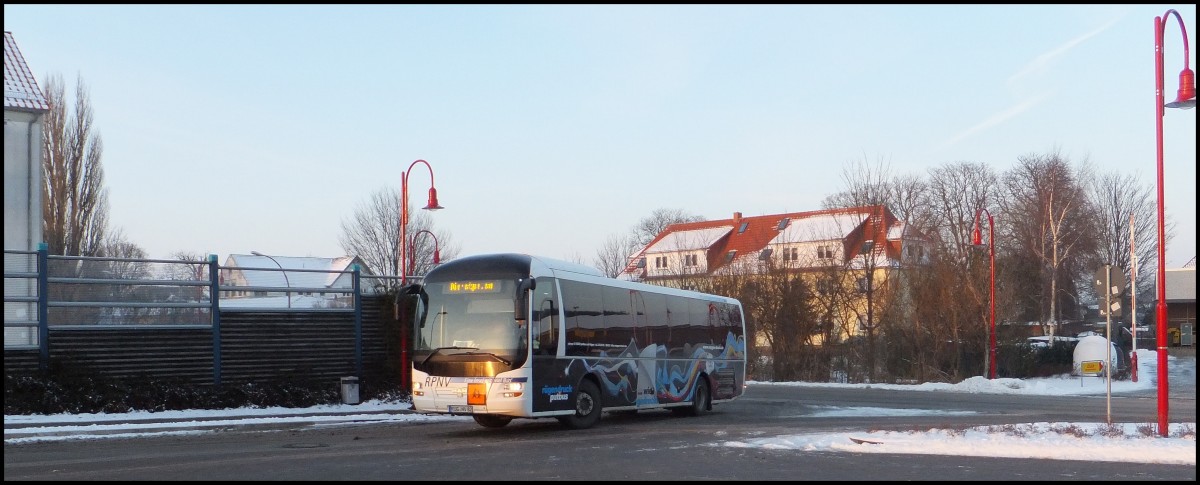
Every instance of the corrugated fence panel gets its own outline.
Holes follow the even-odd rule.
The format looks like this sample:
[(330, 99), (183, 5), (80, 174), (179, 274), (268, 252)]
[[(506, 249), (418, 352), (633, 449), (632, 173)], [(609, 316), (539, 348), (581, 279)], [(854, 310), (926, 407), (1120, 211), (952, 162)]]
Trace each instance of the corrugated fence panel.
[(182, 379), (199, 384), (211, 384), (213, 359), (212, 335), (209, 329), (181, 329), (125, 326), (92, 330), (50, 328), (49, 336), (51, 368), (68, 368), (75, 372), (84, 372), (119, 378), (135, 378)]
[(36, 375), (39, 371), (39, 363), (40, 353), (38, 349), (16, 349), (10, 350), (6, 349), (4, 353), (4, 369), (6, 374), (17, 376), (31, 376)]
[(399, 381), (401, 376), (398, 369), (400, 356), (400, 345), (396, 330), (397, 325), (393, 317), (392, 297), (371, 297), (363, 296), (362, 300), (363, 366), (363, 382), (379, 383)]
[(339, 377), (353, 375), (355, 370), (355, 337), (353, 312), (261, 312), (223, 311), (221, 315), (221, 347), (222, 381), (227, 383), (304, 381), (326, 379), (334, 383)]
[[(354, 312), (309, 312), (231, 311), (221, 312), (221, 377), (223, 383), (275, 383), (317, 380), (336, 382), (341, 377), (356, 375)], [(63, 369), (116, 378), (184, 379), (195, 384), (213, 384), (213, 338), (209, 329), (193, 329), (124, 326), (98, 329), (51, 329), (49, 335), (52, 372)], [(363, 383), (382, 384), (399, 380), (400, 343), (391, 298), (386, 296), (363, 296), (362, 301), (362, 375), (358, 376)], [(5, 372), (14, 375), (35, 375), (38, 371), (38, 350), (5, 350)]]

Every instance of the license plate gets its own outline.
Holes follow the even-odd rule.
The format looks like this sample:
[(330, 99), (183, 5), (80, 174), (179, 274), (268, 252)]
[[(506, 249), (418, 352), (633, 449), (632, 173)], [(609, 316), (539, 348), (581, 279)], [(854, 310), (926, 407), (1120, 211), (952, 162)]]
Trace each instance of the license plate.
[(448, 412), (452, 414), (472, 414), (472, 406), (466, 405), (448, 405)]

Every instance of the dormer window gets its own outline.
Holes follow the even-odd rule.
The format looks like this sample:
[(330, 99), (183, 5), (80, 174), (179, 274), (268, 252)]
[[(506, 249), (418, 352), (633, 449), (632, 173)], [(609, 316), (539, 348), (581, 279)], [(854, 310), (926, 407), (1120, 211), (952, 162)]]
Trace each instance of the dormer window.
[(759, 254), (759, 260), (766, 261), (771, 257), (773, 250), (770, 248), (766, 248), (761, 250)]
[(786, 218), (781, 219), (777, 227), (777, 230), (780, 231), (784, 230), (788, 225), (790, 221), (790, 218), (784, 217)]
[(739, 234), (743, 233), (747, 230), (749, 222), (747, 221), (743, 221), (739, 227), (738, 232)]
[(732, 250), (728, 252), (727, 253), (725, 259), (726, 263), (731, 262), (734, 258), (736, 254), (737, 250)]

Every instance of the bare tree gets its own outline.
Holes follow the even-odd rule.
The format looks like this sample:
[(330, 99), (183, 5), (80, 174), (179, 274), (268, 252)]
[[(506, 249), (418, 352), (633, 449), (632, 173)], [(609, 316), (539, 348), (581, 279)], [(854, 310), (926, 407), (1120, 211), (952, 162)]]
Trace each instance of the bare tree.
[[(865, 312), (858, 316), (860, 333), (866, 345), (864, 350), (868, 382), (874, 382), (877, 359), (877, 337), (886, 332), (886, 324), (882, 324), (876, 317), (876, 306), (892, 304), (893, 291), (885, 291), (891, 288), (890, 279), (894, 273), (886, 268), (886, 239), (880, 240), (877, 234), (886, 234), (889, 222), (883, 213), (885, 208), (895, 202), (895, 185), (889, 174), (889, 168), (881, 162), (872, 167), (864, 161), (847, 165), (843, 170), (843, 179), (847, 189), (826, 198), (822, 204), (828, 209), (872, 206), (865, 222), (866, 228), (860, 239), (852, 241), (843, 259), (844, 271), (848, 274), (859, 274), (858, 286), (865, 304)], [(857, 313), (858, 307), (854, 304), (851, 309)]]
[(672, 224), (691, 222), (698, 222), (706, 220), (701, 216), (688, 214), (680, 209), (659, 208), (654, 210), (651, 214), (637, 223), (633, 230), (633, 237), (638, 246), (645, 246)]
[[(1133, 291), (1138, 291), (1139, 300), (1146, 304), (1152, 303), (1155, 274), (1152, 269), (1155, 264), (1157, 249), (1156, 201), (1152, 185), (1141, 184), (1136, 176), (1120, 174), (1114, 171), (1102, 174), (1092, 179), (1089, 185), (1089, 195), (1101, 219), (1098, 224), (1100, 243), (1097, 259), (1092, 266), (1108, 263), (1121, 267), (1126, 275), (1132, 275), (1133, 262), (1136, 261), (1138, 281), (1133, 283), (1122, 298), (1129, 298)], [(1174, 225), (1169, 225), (1168, 240)]]
[[(923, 378), (934, 374), (941, 379), (958, 380), (972, 363), (963, 356), (983, 352), (989, 315), (988, 287), (989, 263), (987, 251), (973, 246), (971, 235), (978, 210), (985, 209), (993, 215), (997, 175), (986, 165), (974, 162), (953, 162), (930, 170), (926, 204), (931, 212), (932, 226), (936, 228), (936, 239), (940, 244), (930, 257), (929, 263), (909, 273), (914, 327), (910, 341), (920, 352), (916, 354), (917, 374)], [(987, 220), (980, 217), (980, 230), (988, 232)], [(1002, 280), (1005, 266), (999, 264), (996, 277)], [(1002, 293), (998, 292), (997, 300), (1003, 300)], [(997, 304), (998, 311), (1007, 307)]]
[[(356, 208), (352, 219), (342, 221), (339, 242), (346, 254), (360, 257), (377, 274), (400, 275), (399, 246), (400, 195), (398, 190), (387, 186), (374, 192)], [(414, 275), (422, 275), (432, 268), (435, 249), (439, 252), (441, 262), (457, 256), (459, 250), (448, 232), (433, 229), (432, 218), (424, 211), (415, 211), (409, 206), (409, 226), (406, 232), (413, 249), (408, 256), (413, 259), (407, 263), (415, 268)], [(434, 237), (420, 232), (429, 231)]]
[(1044, 155), (1028, 155), (1018, 158), (1018, 166), (1006, 173), (1004, 182), (1005, 196), (1002, 200), (1004, 212), (1011, 222), (1001, 226), (1011, 233), (1005, 238), (1018, 244), (1020, 251), (1035, 258), (1042, 275), (1042, 281), (1050, 288), (1040, 296), (1044, 299), (1038, 308), (1045, 312), (1040, 320), (1046, 323), (1048, 334), (1054, 335), (1060, 320), (1058, 304), (1061, 286), (1071, 286), (1085, 277), (1087, 256), (1093, 254), (1096, 244), (1095, 226), (1097, 218), (1082, 184), (1089, 176), (1086, 170), (1074, 171), (1068, 160), (1056, 152)]
[(934, 223), (933, 214), (928, 205), (929, 189), (929, 183), (917, 175), (903, 175), (893, 178), (889, 183), (892, 196), (888, 204), (889, 208), (898, 219), (905, 222), (907, 226), (923, 234), (934, 234), (936, 227)]
[(927, 203), (933, 213), (933, 221), (931, 225), (937, 228), (937, 235), (942, 244), (938, 251), (952, 255), (961, 262), (966, 260), (971, 241), (971, 233), (976, 213), (980, 209), (989, 209), (989, 213), (997, 208), (988, 202), (995, 199), (996, 175), (985, 163), (957, 162), (931, 169)]
[(102, 162), (102, 142), (98, 133), (94, 131), (92, 109), (88, 92), (81, 77), (77, 80), (73, 111), (68, 111), (64, 91), (64, 84), (59, 74), (48, 75), (45, 94), (50, 107), (43, 120), (44, 131), (42, 153), (42, 164), (44, 173), (42, 198), (43, 234), (51, 254), (90, 256), (98, 255), (104, 245), (108, 219), (108, 202)]
[(152, 273), (150, 263), (141, 260), (147, 259), (148, 255), (144, 249), (126, 239), (122, 231), (118, 230), (109, 230), (103, 245), (97, 256), (112, 259), (101, 261), (93, 261), (103, 266), (102, 277), (108, 278), (131, 279), (148, 279)]
[(639, 249), (636, 239), (631, 234), (626, 236), (616, 235), (611, 235), (598, 251), (594, 260), (594, 266), (607, 276), (615, 278), (625, 270), (628, 265), (633, 254)]
[[(594, 265), (607, 275), (614, 277), (620, 274), (631, 262), (632, 257), (643, 249), (669, 226), (676, 223), (698, 222), (706, 220), (701, 216), (688, 214), (681, 209), (672, 209), (660, 208), (654, 210), (650, 215), (640, 220), (631, 230), (628, 236), (613, 235), (608, 238), (593, 259)], [(576, 262), (581, 262), (582, 258), (578, 256)]]
[(864, 160), (849, 163), (843, 167), (842, 179), (846, 185), (843, 191), (835, 193), (825, 198), (822, 203), (822, 207), (828, 209), (846, 208), (870, 205), (888, 205), (893, 201), (890, 179), (890, 167), (880, 160), (872, 166)]

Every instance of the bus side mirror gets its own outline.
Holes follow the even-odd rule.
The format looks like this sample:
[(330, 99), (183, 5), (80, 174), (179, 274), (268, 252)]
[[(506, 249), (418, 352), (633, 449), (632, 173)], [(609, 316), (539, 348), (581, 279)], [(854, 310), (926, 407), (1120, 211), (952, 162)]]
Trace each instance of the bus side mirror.
[(406, 313), (412, 318), (418, 328), (424, 328), (425, 324), (425, 318), (421, 311), (427, 302), (428, 296), (425, 292), (423, 286), (419, 284), (414, 283), (401, 288), (398, 293), (397, 305), (402, 305), (407, 309)]
[(522, 280), (518, 283), (515, 297), (514, 314), (515, 320), (524, 320), (528, 317), (527, 299), (527, 295), (529, 291), (535, 289), (536, 283), (534, 279), (530, 277)]

